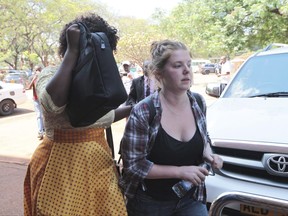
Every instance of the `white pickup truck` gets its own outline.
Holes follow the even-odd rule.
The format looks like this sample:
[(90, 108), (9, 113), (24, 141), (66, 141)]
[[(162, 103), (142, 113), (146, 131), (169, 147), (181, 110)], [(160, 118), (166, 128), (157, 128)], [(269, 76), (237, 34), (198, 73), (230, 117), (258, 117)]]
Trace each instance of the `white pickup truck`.
[[(224, 193), (237, 192), (254, 194), (261, 197), (268, 197), (286, 202), (288, 207), (288, 91), (288, 45), (278, 44), (277, 48), (272, 48), (275, 44), (257, 53), (244, 62), (232, 79), (224, 89), (222, 94), (220, 84), (208, 84), (206, 93), (219, 97), (207, 110), (207, 123), (208, 129), (212, 143), (212, 148), (214, 152), (222, 157), (224, 162), (223, 168), (217, 171), (215, 176), (208, 177), (206, 182), (208, 197), (208, 203), (212, 203), (217, 197)], [(265, 206), (257, 206), (235, 203), (227, 205), (226, 212), (232, 212), (227, 215), (252, 215), (257, 216), (284, 215), (288, 215), (286, 210), (279, 212), (268, 204)]]

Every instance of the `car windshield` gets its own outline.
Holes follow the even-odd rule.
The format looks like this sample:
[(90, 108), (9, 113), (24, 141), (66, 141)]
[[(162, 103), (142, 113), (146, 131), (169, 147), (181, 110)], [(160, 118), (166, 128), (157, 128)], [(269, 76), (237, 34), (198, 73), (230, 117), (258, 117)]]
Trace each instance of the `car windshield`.
[(288, 53), (282, 54), (267, 55), (261, 56), (255, 56), (249, 59), (236, 75), (227, 88), (223, 96), (223, 97), (227, 98), (231, 97), (235, 98), (244, 97), (273, 97), (288, 96)]

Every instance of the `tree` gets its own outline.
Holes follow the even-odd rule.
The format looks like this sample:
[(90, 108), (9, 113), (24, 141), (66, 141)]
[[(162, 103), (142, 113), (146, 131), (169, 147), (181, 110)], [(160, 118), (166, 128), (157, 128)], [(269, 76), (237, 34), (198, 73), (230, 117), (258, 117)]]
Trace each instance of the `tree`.
[(0, 35), (0, 63), (16, 69), (32, 68), (37, 64), (47, 65), (52, 62), (56, 63), (60, 60), (57, 54), (58, 38), (63, 25), (81, 13), (97, 10), (98, 14), (119, 30), (120, 39), (118, 45), (118, 50), (115, 56), (118, 62), (130, 60), (141, 65), (144, 60), (150, 58), (150, 46), (153, 41), (166, 38), (183, 41), (190, 49), (193, 57), (215, 57), (227, 54), (233, 55), (245, 51), (260, 49), (273, 42), (288, 43), (288, 0), (282, 0), (183, 0), (169, 13), (157, 8), (151, 19), (147, 20), (130, 17), (120, 17), (109, 12), (106, 5), (97, 3), (91, 0), (0, 0), (0, 20), (1, 24)]
[(23, 4), (23, 0), (16, 1), (12, 0), (8, 2), (1, 0), (0, 8), (1, 10), (1, 18), (2, 27), (0, 30), (3, 37), (0, 42), (1, 48), (1, 59), (8, 64), (11, 68), (17, 68), (19, 63), (20, 63), (22, 52), (27, 49), (27, 45), (24, 40), (22, 36), (21, 22), (24, 18), (21, 12), (21, 7)]
[(221, 28), (218, 22), (213, 20), (213, 14), (209, 5), (207, 1), (197, 0), (184, 0), (175, 8), (174, 8), (170, 14), (160, 17), (159, 27), (168, 34), (170, 38), (182, 41), (188, 46), (189, 46), (193, 57), (205, 57), (217, 55), (222, 51), (223, 44), (221, 43), (222, 39), (222, 35), (219, 34), (219, 29)]
[[(1, 13), (0, 20), (2, 24), (2, 28), (0, 30), (0, 42), (1, 48), (0, 61), (4, 62), (14, 69), (18, 68), (23, 69), (24, 67), (32, 69), (34, 64), (41, 64), (46, 67), (51, 62), (56, 62), (59, 60), (57, 54), (57, 49), (59, 33), (63, 25), (74, 18), (78, 15), (99, 8), (99, 13), (107, 14), (104, 8), (94, 2), (87, 0), (76, 0), (72, 1), (66, 0), (59, 0), (55, 1), (47, 0), (0, 0), (0, 9)], [(39, 58), (35, 58), (36, 55)]]
[(237, 51), (247, 48), (255, 50), (265, 46), (270, 43), (277, 42), (288, 43), (288, 10), (287, 12), (288, 4), (287, 0), (283, 1), (275, 0), (256, 0), (252, 1), (244, 0), (240, 1), (236, 0), (230, 1), (222, 0), (217, 2), (216, 15), (219, 15), (223, 9), (223, 5), (228, 4), (224, 6), (225, 16), (222, 20), (223, 26), (222, 33), (228, 38), (227, 45), (231, 51), (233, 49)]
[(150, 49), (152, 41), (159, 40), (165, 38), (165, 35), (161, 33), (151, 25), (149, 23), (147, 20), (130, 18), (128, 17), (124, 17), (119, 19), (118, 24), (120, 31), (120, 39), (117, 48), (116, 58), (118, 62), (121, 62), (127, 60), (131, 61), (141, 66), (144, 60), (151, 59), (150, 54)]
[(218, 55), (225, 53), (233, 54), (245, 50), (256, 50), (264, 47), (268, 44), (274, 42), (288, 43), (288, 39), (287, 35), (288, 29), (288, 5), (287, 0), (206, 0), (184, 0), (167, 16), (160, 16), (159, 28), (168, 33), (170, 37), (179, 39), (186, 43), (191, 49), (194, 57), (206, 57)]

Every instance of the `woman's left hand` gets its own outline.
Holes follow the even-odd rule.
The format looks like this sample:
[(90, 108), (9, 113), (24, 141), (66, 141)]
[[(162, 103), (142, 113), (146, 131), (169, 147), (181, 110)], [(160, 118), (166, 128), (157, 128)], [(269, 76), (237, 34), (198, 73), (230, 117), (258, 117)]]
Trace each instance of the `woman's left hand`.
[(222, 158), (218, 155), (216, 154), (212, 154), (211, 156), (213, 159), (211, 162), (212, 167), (215, 169), (221, 169), (223, 166), (223, 162)]
[(204, 154), (204, 160), (211, 163), (212, 167), (215, 169), (221, 169), (223, 166), (223, 161), (221, 157), (219, 155), (215, 154), (209, 154), (211, 155), (206, 156), (208, 155), (205, 156)]

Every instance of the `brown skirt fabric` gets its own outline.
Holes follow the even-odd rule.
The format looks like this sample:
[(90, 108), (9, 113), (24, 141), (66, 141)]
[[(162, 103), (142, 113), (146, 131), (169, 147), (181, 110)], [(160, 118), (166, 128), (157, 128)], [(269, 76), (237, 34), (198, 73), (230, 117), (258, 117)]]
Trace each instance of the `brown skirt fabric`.
[(67, 130), (56, 130), (54, 136), (54, 141), (45, 138), (35, 151), (28, 167), (24, 184), (24, 212), (26, 216), (43, 215), (73, 215), (77, 216), (88, 215), (111, 216), (127, 216), (124, 198), (118, 186), (118, 181), (117, 174), (113, 160), (111, 156), (111, 151), (106, 141), (103, 129), (88, 129), (83, 131)]

